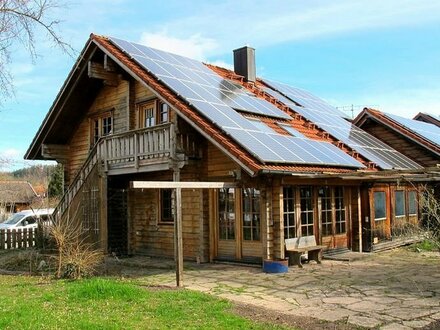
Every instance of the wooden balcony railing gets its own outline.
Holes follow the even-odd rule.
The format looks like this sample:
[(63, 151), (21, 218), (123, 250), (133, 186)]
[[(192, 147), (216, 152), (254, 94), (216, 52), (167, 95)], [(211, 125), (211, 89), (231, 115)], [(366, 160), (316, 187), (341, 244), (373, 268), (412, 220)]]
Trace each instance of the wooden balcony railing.
[(120, 171), (117, 173), (124, 173), (124, 171), (135, 171), (144, 166), (146, 171), (148, 165), (161, 162), (166, 162), (172, 159), (177, 159), (177, 153), (185, 154), (185, 156), (192, 158), (201, 156), (200, 146), (196, 144), (193, 135), (185, 134), (179, 134), (176, 136), (173, 124), (169, 123), (147, 128), (125, 132), (104, 137), (100, 139), (90, 152), (88, 157), (79, 171), (72, 181), (68, 189), (62, 198), (54, 213), (55, 218), (59, 218), (69, 206), (71, 202), (77, 194), (93, 169), (98, 165), (102, 165), (104, 170), (112, 175), (112, 171)]

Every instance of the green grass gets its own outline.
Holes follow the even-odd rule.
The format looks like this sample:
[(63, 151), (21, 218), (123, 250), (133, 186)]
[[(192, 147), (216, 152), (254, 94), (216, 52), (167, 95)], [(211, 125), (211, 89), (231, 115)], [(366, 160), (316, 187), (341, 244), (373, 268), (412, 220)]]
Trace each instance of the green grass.
[(430, 240), (422, 240), (424, 241), (411, 245), (410, 249), (414, 251), (422, 250), (423, 251), (438, 251), (438, 245), (434, 242)]
[(101, 278), (97, 278), (78, 281), (57, 281), (31, 277), (7, 276), (0, 276), (0, 329), (173, 329), (177, 328), (192, 329), (280, 329), (272, 325), (257, 323), (244, 319), (231, 313), (229, 302), (201, 293), (185, 290), (150, 290), (128, 281)]

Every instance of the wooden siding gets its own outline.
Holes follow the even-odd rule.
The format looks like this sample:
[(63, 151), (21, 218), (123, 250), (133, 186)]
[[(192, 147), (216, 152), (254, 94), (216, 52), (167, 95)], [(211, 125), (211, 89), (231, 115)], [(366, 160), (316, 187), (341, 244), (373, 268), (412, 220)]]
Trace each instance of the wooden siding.
[(208, 175), (210, 177), (226, 177), (232, 179), (232, 171), (236, 170), (240, 170), (240, 167), (220, 150), (210, 143), (208, 143), (208, 152), (207, 150), (208, 158), (206, 163)]
[[(71, 180), (79, 170), (87, 157), (91, 146), (91, 131), (90, 117), (96, 116), (102, 113), (112, 110), (114, 119), (113, 128), (113, 133), (128, 131), (128, 89), (129, 83), (126, 81), (121, 81), (117, 87), (104, 86), (98, 95), (74, 134), (71, 139), (70, 144), (67, 169), (68, 179)], [(70, 185), (70, 181), (66, 182)]]
[[(129, 196), (129, 205), (131, 217), (129, 240), (130, 252), (150, 255), (170, 257), (174, 257), (174, 228), (173, 224), (165, 224), (158, 222), (159, 216), (159, 190), (155, 189), (131, 189)], [(208, 193), (207, 189), (182, 189), (183, 238), (184, 246), (184, 258), (204, 262), (209, 261), (209, 237), (208, 216), (209, 212)], [(181, 181), (198, 181), (198, 175), (197, 166), (181, 171)], [(145, 176), (143, 180), (172, 180), (172, 172), (162, 172)]]
[(362, 129), (373, 135), (414, 161), (423, 166), (426, 167), (436, 166), (440, 161), (439, 157), (428, 151), (424, 148), (420, 146), (416, 143), (406, 138), (392, 130), (376, 122), (370, 120), (362, 125)]

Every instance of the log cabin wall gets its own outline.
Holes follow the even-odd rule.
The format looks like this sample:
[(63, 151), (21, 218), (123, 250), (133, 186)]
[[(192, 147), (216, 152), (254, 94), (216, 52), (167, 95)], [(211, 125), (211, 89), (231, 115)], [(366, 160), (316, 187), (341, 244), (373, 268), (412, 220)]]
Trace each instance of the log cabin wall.
[[(160, 189), (131, 189), (129, 193), (129, 206), (131, 215), (129, 233), (129, 250), (133, 253), (170, 257), (174, 257), (174, 228), (173, 223), (160, 223), (159, 198)], [(184, 254), (184, 258), (204, 262), (209, 261), (209, 233), (208, 216), (209, 212), (208, 195), (206, 189), (182, 189), (182, 209)], [(129, 178), (128, 181), (135, 180), (172, 181), (172, 171), (164, 172), (149, 173), (142, 175), (142, 178), (136, 177)], [(200, 181), (200, 171), (197, 165), (190, 167), (184, 167), (181, 171), (181, 181)]]
[(414, 142), (406, 138), (392, 130), (382, 125), (370, 120), (366, 122), (362, 125), (362, 129), (366, 131), (392, 147), (414, 161), (421, 165), (425, 167), (429, 167), (436, 166), (439, 162), (439, 158)]
[(69, 158), (68, 165), (66, 169), (68, 180), (66, 183), (69, 184), (81, 167), (87, 158), (93, 142), (91, 140), (91, 118), (100, 114), (111, 111), (114, 119), (113, 128), (113, 132), (116, 133), (127, 131), (129, 128), (129, 123), (128, 119), (129, 113), (129, 85), (128, 81), (122, 80), (117, 87), (104, 86), (99, 93), (85, 116), (75, 132), (69, 144)]

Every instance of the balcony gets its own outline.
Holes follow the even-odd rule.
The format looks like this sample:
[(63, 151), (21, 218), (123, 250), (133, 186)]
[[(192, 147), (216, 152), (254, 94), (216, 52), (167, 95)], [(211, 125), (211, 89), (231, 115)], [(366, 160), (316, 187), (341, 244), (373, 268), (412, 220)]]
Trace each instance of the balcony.
[(202, 152), (197, 149), (193, 136), (186, 134), (175, 134), (174, 128), (173, 124), (168, 123), (162, 125), (111, 135), (101, 140), (96, 147), (97, 156), (103, 163), (104, 169), (109, 175), (113, 175), (160, 170), (165, 170), (176, 164), (176, 162), (181, 162), (188, 158), (198, 158)]

